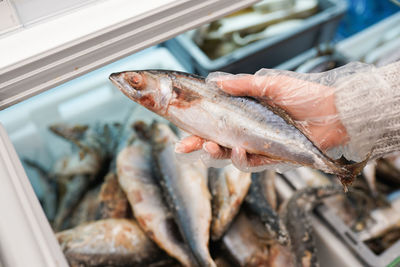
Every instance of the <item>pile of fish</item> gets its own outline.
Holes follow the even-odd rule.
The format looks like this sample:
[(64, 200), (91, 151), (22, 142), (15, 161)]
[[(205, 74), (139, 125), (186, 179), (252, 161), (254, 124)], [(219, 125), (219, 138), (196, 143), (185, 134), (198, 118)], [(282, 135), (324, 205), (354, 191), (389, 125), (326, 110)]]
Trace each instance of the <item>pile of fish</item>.
[(71, 266), (290, 266), (318, 266), (315, 250), (314, 235), (308, 219), (308, 213), (322, 198), (343, 193), (342, 187), (337, 185), (309, 188), (297, 192), (288, 200), (282, 199), (276, 191), (274, 172), (243, 173), (230, 165), (223, 168), (206, 168), (201, 161), (187, 163), (178, 161), (175, 155), (174, 146), (181, 132), (166, 124), (154, 121), (151, 125), (138, 121), (127, 129), (119, 124), (107, 124), (91, 126), (74, 126), (58, 125), (50, 127), (51, 131), (71, 143), (74, 148), (72, 154), (57, 160), (52, 170), (46, 170), (30, 159), (24, 162), (37, 169), (48, 183), (50, 198), (40, 199), (62, 248)]
[(249, 44), (264, 39), (283, 34), (303, 25), (305, 18), (309, 17), (318, 11), (318, 0), (263, 0), (251, 7), (240, 11), (201, 27), (193, 31), (187, 33), (192, 40), (199, 46), (210, 59), (215, 59), (221, 57)]
[[(193, 135), (218, 143), (227, 148), (232, 148), (231, 157), (236, 166), (247, 172), (253, 171), (255, 158), (251, 158), (251, 154), (233, 155), (240, 149), (255, 154), (263, 155), (280, 163), (273, 167), (290, 166), (306, 166), (335, 175), (346, 189), (349, 184), (353, 184), (354, 193), (331, 202), (328, 206), (339, 214), (342, 219), (352, 229), (359, 232), (359, 239), (369, 244), (371, 239), (378, 238), (388, 230), (397, 229), (394, 234), (390, 232), (390, 238), (383, 241), (375, 248), (370, 247), (375, 251), (385, 250), (397, 241), (399, 220), (398, 201), (394, 196), (388, 197), (399, 188), (387, 183), (385, 191), (377, 192), (377, 186), (370, 182), (362, 188), (358, 189), (358, 184), (363, 180), (355, 178), (368, 162), (368, 156), (363, 162), (352, 164), (329, 158), (308, 138), (305, 131), (282, 110), (270, 103), (258, 98), (233, 96), (225, 94), (214, 84), (205, 82), (204, 78), (190, 74), (172, 71), (149, 70), (145, 71), (128, 71), (111, 74), (110, 79), (126, 96)], [(292, 214), (282, 215), (278, 221), (273, 210), (265, 210), (267, 206), (255, 196), (260, 195), (261, 185), (254, 188), (250, 187), (249, 192), (253, 197), (246, 197), (246, 211), (263, 212), (259, 219), (267, 226), (266, 233), (283, 247), (289, 238), (293, 250), (305, 248), (300, 246), (296, 237), (296, 225), (290, 225), (291, 220), (284, 219)], [(386, 165), (387, 176), (395, 180), (399, 171), (382, 159), (378, 161), (387, 163), (378, 165), (382, 169)], [(237, 157), (246, 157), (248, 165), (241, 165)], [(301, 200), (292, 205), (303, 205), (308, 207), (307, 201)], [(312, 265), (312, 250), (307, 250), (310, 257), (308, 262)], [(293, 218), (303, 215), (300, 208)], [(354, 207), (357, 212), (349, 212), (348, 206)], [(384, 225), (384, 230), (370, 230)], [(372, 194), (366, 188), (375, 188)], [(370, 164), (364, 172), (372, 169)], [(218, 175), (211, 171), (210, 177)], [(251, 185), (257, 184), (253, 177)], [(387, 221), (382, 224), (377, 216), (381, 216), (381, 221)], [(311, 183), (320, 186), (318, 182), (313, 181)], [(295, 262), (304, 262), (298, 258)], [(285, 211), (290, 211), (291, 204)], [(291, 175), (284, 172), (284, 176)], [(327, 184), (332, 187), (331, 181)], [(384, 177), (381, 181), (387, 181)]]

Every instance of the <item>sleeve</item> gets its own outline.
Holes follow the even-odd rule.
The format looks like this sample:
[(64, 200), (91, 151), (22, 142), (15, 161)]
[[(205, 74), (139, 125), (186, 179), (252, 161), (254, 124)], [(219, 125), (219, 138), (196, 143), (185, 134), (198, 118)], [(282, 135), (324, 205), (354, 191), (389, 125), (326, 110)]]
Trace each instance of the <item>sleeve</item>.
[(349, 137), (349, 141), (343, 148), (343, 154), (348, 160), (360, 161), (364, 159), (370, 151), (372, 151), (371, 158), (378, 158), (400, 149), (400, 62), (396, 62), (389, 65), (379, 68), (372, 67), (364, 68), (352, 74), (337, 80), (335, 86), (335, 100), (340, 119), (347, 131)]

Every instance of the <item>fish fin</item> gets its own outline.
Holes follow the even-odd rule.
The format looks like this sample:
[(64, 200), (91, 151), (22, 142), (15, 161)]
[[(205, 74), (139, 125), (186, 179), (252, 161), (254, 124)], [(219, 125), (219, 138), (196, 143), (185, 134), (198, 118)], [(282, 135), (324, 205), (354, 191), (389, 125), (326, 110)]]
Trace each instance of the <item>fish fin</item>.
[(342, 166), (347, 170), (347, 174), (341, 174), (337, 175), (339, 179), (343, 186), (344, 190), (347, 194), (348, 190), (347, 186), (352, 184), (352, 183), (358, 175), (359, 175), (370, 159), (370, 158), (372, 154), (372, 150), (371, 152), (369, 152), (364, 160), (360, 162), (350, 164), (346, 164), (346, 162), (350, 162), (343, 157), (336, 161), (336, 163)]

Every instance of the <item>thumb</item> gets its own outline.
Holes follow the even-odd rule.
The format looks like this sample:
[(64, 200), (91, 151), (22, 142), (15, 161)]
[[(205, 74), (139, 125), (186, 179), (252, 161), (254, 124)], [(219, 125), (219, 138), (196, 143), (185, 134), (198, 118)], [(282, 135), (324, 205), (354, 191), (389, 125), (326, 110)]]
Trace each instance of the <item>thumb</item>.
[(235, 75), (226, 73), (218, 72), (213, 72), (215, 73), (210, 73), (206, 79), (206, 83), (216, 85), (222, 90), (227, 93), (236, 96), (259, 96), (259, 94), (253, 90), (253, 82), (254, 76), (249, 74), (239, 74)]
[(220, 89), (229, 94), (236, 96), (250, 96), (258, 98), (265, 98), (274, 99), (284, 94), (287, 89), (295, 87), (298, 84), (299, 80), (285, 75), (259, 75), (241, 74), (235, 75), (217, 72), (211, 74), (207, 77), (206, 82), (216, 84)]

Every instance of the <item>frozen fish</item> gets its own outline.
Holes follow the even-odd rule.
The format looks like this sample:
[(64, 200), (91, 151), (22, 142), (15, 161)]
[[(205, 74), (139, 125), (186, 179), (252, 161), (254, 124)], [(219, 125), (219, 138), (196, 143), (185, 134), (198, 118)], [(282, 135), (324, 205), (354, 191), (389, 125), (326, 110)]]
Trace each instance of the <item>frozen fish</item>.
[(111, 81), (129, 98), (170, 121), (177, 126), (187, 132), (218, 143), (229, 148), (239, 147), (251, 153), (263, 155), (275, 160), (289, 164), (310, 166), (331, 173), (337, 174), (344, 186), (348, 185), (355, 179), (355, 175), (359, 173), (366, 162), (350, 165), (341, 163), (328, 157), (301, 132), (291, 118), (282, 110), (278, 108), (251, 98), (230, 96), (218, 89), (216, 85), (206, 84), (205, 78), (181, 72), (157, 70), (148, 70), (146, 71), (130, 71), (115, 73), (110, 76)]
[(209, 170), (208, 176), (210, 191), (212, 195), (212, 215), (213, 213), (211, 228), (211, 235), (213, 240), (218, 240), (224, 233), (239, 210), (243, 200), (247, 193), (251, 182), (250, 173), (241, 172), (231, 165), (229, 165), (221, 169), (211, 168)]
[(289, 243), (289, 239), (288, 234), (284, 225), (278, 215), (269, 203), (267, 198), (264, 193), (263, 186), (265, 176), (266, 172), (260, 172), (256, 173), (251, 173), (251, 185), (248, 194), (245, 199), (246, 208), (250, 211), (256, 214), (260, 219), (264, 225), (266, 230), (270, 236), (270, 237), (275, 239), (278, 243), (282, 245), (286, 245)]
[(68, 261), (71, 266), (149, 266), (149, 264), (163, 258), (163, 253), (146, 235), (140, 228), (134, 220), (124, 219), (107, 219), (85, 224), (72, 229), (63, 231), (55, 234)]
[(177, 137), (167, 125), (158, 123), (154, 123), (152, 129), (152, 134), (153, 154), (157, 172), (167, 201), (174, 216), (176, 222), (185, 241), (191, 250), (196, 261), (199, 266), (216, 266), (209, 252), (208, 246), (211, 221), (211, 211), (210, 194), (207, 187), (205, 166), (200, 162), (190, 163), (184, 163), (178, 162), (175, 156), (174, 147)]
[(184, 243), (163, 198), (161, 190), (157, 180), (152, 173), (151, 147), (149, 143), (137, 139), (132, 145), (125, 148), (118, 154), (117, 163), (117, 170), (119, 182), (121, 186), (128, 198), (135, 217), (141, 227), (154, 242), (171, 256), (175, 258), (185, 266), (192, 266), (190, 252), (188, 248)]

